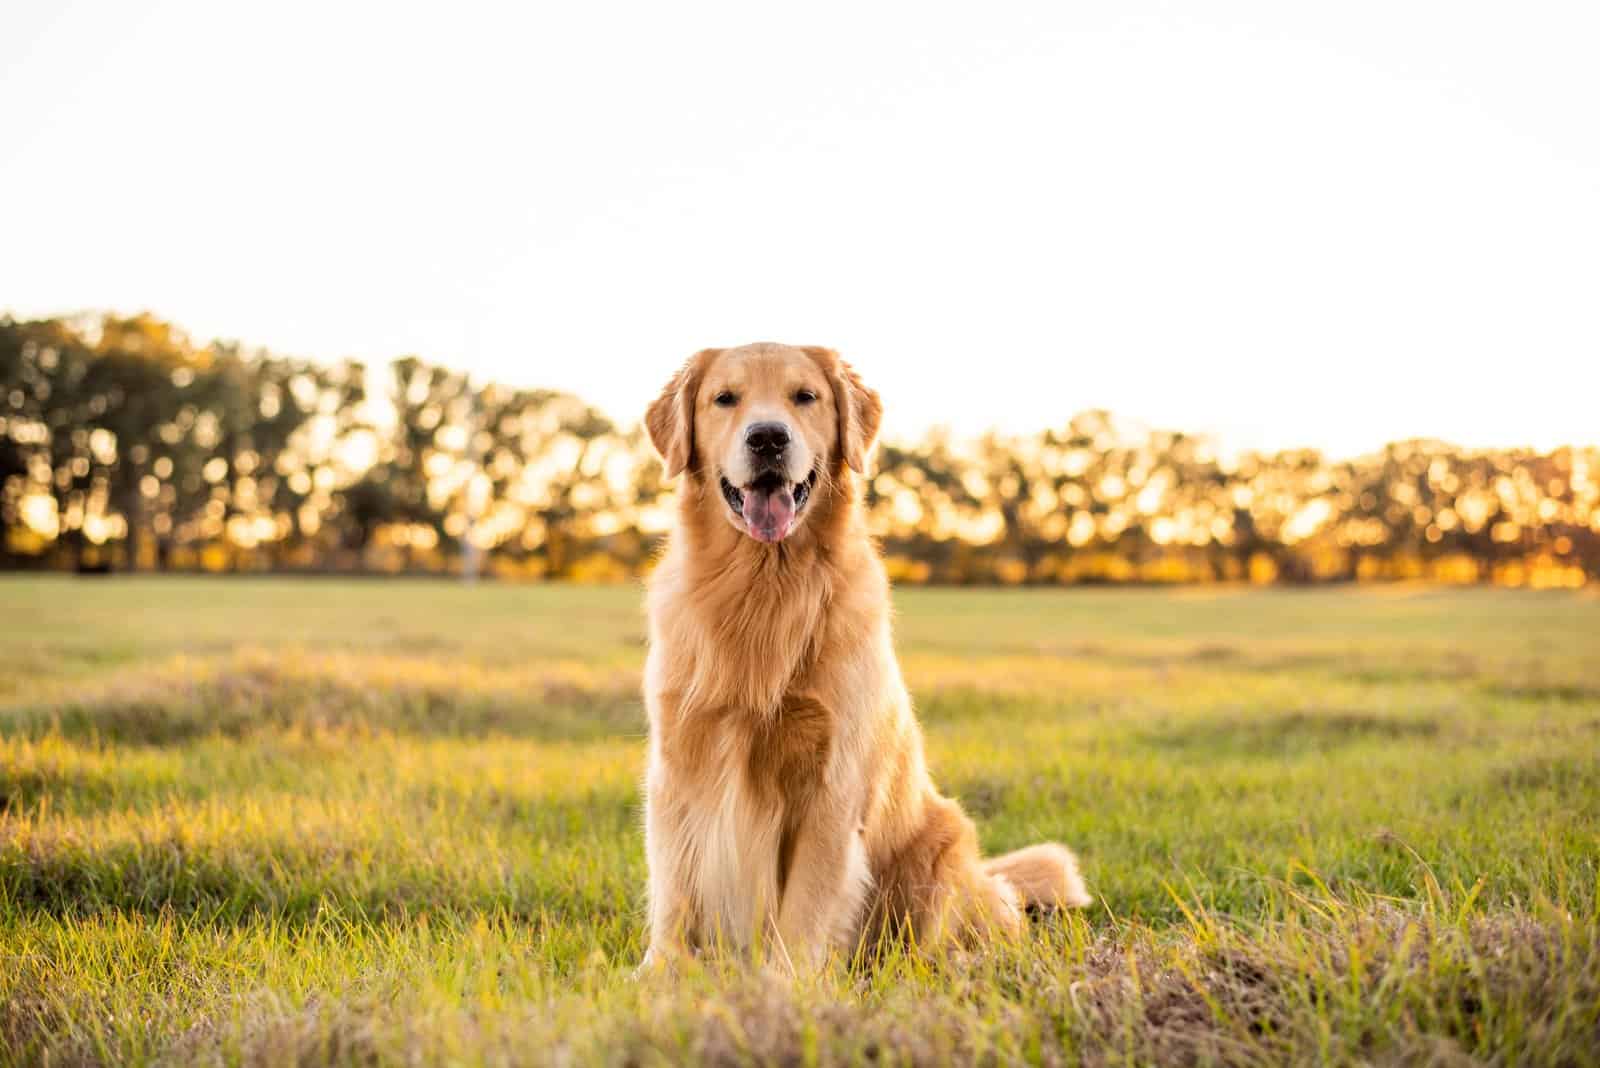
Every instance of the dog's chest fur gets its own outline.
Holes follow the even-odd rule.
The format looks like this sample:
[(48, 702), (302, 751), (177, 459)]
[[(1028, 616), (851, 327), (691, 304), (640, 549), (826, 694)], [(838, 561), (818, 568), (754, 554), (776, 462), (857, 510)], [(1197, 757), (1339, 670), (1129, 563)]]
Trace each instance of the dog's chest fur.
[(702, 936), (744, 945), (759, 936), (760, 918), (776, 909), (781, 901), (794, 831), (827, 764), (834, 729), (825, 706), (803, 695), (785, 699), (774, 716), (757, 721), (737, 710), (719, 709), (688, 713), (662, 740), (662, 758), (682, 792), (681, 825)]
[(700, 936), (744, 945), (759, 936), (758, 925), (779, 906), (794, 832), (827, 769), (839, 727), (830, 701), (810, 688), (812, 670), (830, 635), (824, 597), (797, 597), (792, 589), (788, 598), (746, 598), (717, 614), (683, 614), (674, 619), (670, 633), (657, 628), (651, 659), (653, 749), (659, 764), (652, 772), (670, 783), (684, 869), (692, 882)]

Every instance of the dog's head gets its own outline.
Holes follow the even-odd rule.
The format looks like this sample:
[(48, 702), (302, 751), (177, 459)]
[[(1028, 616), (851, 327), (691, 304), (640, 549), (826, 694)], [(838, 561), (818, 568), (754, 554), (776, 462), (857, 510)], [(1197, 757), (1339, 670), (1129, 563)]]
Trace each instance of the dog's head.
[(646, 427), (670, 478), (684, 472), (715, 490), (725, 519), (736, 529), (763, 543), (778, 543), (798, 529), (822, 496), (832, 491), (844, 466), (864, 472), (881, 418), (881, 401), (831, 349), (755, 344), (732, 349), (710, 349), (699, 352), (671, 379), (646, 414)]

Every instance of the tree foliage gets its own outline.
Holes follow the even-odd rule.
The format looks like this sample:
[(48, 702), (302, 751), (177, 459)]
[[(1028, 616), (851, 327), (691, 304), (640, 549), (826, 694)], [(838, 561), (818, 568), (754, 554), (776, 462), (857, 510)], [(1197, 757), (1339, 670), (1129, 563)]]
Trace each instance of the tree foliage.
[[(0, 321), (0, 537), (11, 566), (240, 569), (451, 570), (470, 544), (503, 575), (614, 578), (647, 569), (668, 516), (669, 489), (644, 437), (569, 394), (486, 383), (410, 355), (377, 372), (355, 361), (321, 365), (219, 341), (202, 345), (152, 315)], [(1437, 441), (1401, 441), (1367, 457), (1335, 461), (1306, 450), (1224, 457), (1206, 438), (1126, 427), (1104, 411), (1089, 411), (1040, 432), (960, 441), (942, 433), (881, 446), (865, 503), (898, 580), (935, 582), (1316, 581), (1398, 578), (1570, 585), (1600, 578), (1600, 449), (1465, 450)]]

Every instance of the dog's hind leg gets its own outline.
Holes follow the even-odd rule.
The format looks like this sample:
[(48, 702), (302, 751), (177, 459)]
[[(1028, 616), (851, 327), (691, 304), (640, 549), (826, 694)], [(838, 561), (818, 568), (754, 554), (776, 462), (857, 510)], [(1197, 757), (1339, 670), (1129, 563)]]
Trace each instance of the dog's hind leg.
[(882, 866), (877, 927), (895, 928), (903, 920), (918, 946), (926, 951), (953, 944), (969, 945), (1016, 936), (1022, 929), (1021, 902), (1014, 886), (988, 873), (979, 852), (976, 829), (957, 802), (932, 793), (923, 803), (917, 831), (896, 850), (890, 863)]

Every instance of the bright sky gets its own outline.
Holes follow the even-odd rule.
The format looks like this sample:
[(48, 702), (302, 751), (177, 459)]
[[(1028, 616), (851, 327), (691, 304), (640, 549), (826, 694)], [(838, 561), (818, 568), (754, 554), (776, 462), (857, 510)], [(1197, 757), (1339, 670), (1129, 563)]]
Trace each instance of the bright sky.
[(766, 339), (834, 345), (885, 395), (891, 432), (1039, 428), (1096, 405), (1148, 424), (1218, 433), (1229, 447), (1311, 445), (1350, 454), (1399, 436), (1437, 435), (1475, 446), (1600, 441), (1600, 5), (1424, 3), (652, 4), (395, 5), (25, 0), (0, 14), (0, 306), (28, 316), (87, 308), (150, 309), (204, 337), (223, 335), (310, 357), (423, 355), (511, 383), (570, 388), (631, 423), (676, 365), (697, 347)]

